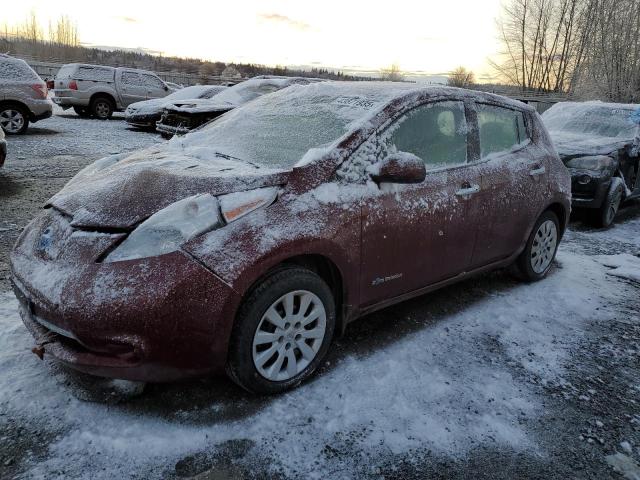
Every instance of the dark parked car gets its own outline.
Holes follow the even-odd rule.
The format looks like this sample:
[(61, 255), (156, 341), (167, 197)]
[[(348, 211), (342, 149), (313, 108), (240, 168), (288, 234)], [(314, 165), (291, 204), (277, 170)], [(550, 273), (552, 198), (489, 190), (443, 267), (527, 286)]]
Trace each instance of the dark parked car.
[(272, 93), (293, 84), (306, 84), (319, 80), (297, 77), (258, 76), (229, 88), (224, 92), (212, 99), (188, 100), (174, 103), (165, 108), (160, 119), (157, 123), (156, 128), (165, 139), (177, 134), (184, 134), (237, 107), (268, 93)]
[(134, 103), (128, 106), (125, 112), (125, 118), (126, 122), (133, 126), (140, 128), (151, 128), (155, 129), (156, 122), (159, 121), (164, 109), (170, 106), (175, 102), (183, 102), (196, 101), (200, 99), (210, 99), (226, 89), (228, 87), (222, 86), (202, 85), (183, 88), (163, 98), (152, 99)]
[(548, 274), (570, 210), (570, 179), (536, 113), (526, 105), (494, 95), (463, 90), (377, 82), (328, 82), (293, 86), (235, 109), (198, 131), (135, 153), (106, 157), (80, 172), (23, 231), (11, 256), (12, 278), (25, 323), (37, 340), (36, 351), (90, 374), (139, 380), (164, 381), (225, 371), (240, 385), (251, 392), (272, 393), (292, 388), (313, 373), (323, 359), (335, 334), (342, 332), (348, 323), (365, 314), (492, 269), (515, 264), (526, 281), (538, 280)]
[(555, 105), (544, 113), (542, 117), (561, 158), (570, 171), (572, 179), (572, 202), (574, 207), (589, 209), (592, 222), (598, 227), (607, 227), (611, 225), (622, 202), (640, 196), (639, 154), (636, 136), (638, 127), (631, 121), (631, 115), (640, 105), (614, 104), (598, 102), (562, 102)]

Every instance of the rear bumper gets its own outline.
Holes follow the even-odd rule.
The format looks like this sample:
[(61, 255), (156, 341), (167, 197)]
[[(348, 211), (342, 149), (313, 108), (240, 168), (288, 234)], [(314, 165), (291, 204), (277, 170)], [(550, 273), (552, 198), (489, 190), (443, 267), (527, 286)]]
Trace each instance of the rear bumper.
[(7, 145), (5, 140), (0, 140), (0, 168), (4, 165), (7, 153)]
[(72, 107), (89, 107), (89, 101), (71, 96), (59, 96), (56, 94), (52, 99), (54, 103), (61, 107), (65, 109)]

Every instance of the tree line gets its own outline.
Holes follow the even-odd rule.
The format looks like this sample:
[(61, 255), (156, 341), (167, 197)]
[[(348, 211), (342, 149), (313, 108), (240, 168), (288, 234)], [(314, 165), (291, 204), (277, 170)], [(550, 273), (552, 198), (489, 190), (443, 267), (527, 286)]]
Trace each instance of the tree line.
[(14, 25), (0, 24), (0, 53), (7, 53), (14, 56), (22, 56), (45, 62), (62, 63), (86, 63), (137, 68), (159, 72), (175, 72), (201, 76), (203, 84), (211, 77), (220, 76), (229, 66), (243, 78), (259, 75), (275, 75), (313, 77), (338, 80), (370, 80), (373, 78), (351, 75), (325, 68), (293, 69), (286, 66), (268, 66), (251, 63), (229, 63), (192, 58), (170, 57), (138, 51), (119, 49), (109, 50), (87, 47), (81, 45), (77, 24), (66, 16), (61, 16), (56, 22), (50, 22), (45, 29), (39, 21), (35, 12), (31, 12), (22, 24)]
[(524, 90), (547, 92), (567, 92), (583, 98), (597, 98), (620, 102), (640, 102), (640, 0), (508, 0), (503, 6), (502, 17), (496, 22), (503, 49), (499, 57), (491, 63), (503, 82), (519, 86)]

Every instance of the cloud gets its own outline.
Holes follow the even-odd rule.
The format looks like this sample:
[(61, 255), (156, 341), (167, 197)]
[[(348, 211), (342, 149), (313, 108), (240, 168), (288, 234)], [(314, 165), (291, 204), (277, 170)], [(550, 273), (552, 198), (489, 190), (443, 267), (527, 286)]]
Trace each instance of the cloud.
[(259, 14), (258, 17), (262, 20), (282, 24), (300, 30), (308, 30), (312, 27), (310, 25), (304, 22), (287, 17), (287, 16), (275, 13), (269, 14)]

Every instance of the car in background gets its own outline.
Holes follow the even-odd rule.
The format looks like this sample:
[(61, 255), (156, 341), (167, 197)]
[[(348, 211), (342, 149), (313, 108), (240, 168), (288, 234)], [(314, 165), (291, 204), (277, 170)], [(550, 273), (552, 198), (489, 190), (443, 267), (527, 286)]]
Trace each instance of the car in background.
[(122, 111), (130, 104), (149, 99), (165, 97), (174, 91), (154, 73), (148, 71), (128, 68), (79, 64), (67, 64), (62, 67), (56, 75), (53, 101), (65, 110), (71, 108), (81, 117), (93, 116), (99, 119), (109, 119), (115, 111)]
[(23, 231), (11, 255), (12, 279), (24, 322), (36, 339), (36, 352), (90, 374), (142, 381), (165, 381), (224, 372), (245, 389), (257, 393), (277, 393), (298, 385), (321, 365), (333, 339), (350, 322), (366, 314), (483, 272), (515, 264), (524, 280), (537, 281), (548, 275), (570, 211), (570, 179), (535, 111), (527, 105), (495, 95), (459, 89), (384, 82), (323, 82), (292, 86), (249, 102), (197, 131), (139, 151), (106, 157), (85, 168), (61, 190)]
[(226, 89), (228, 87), (213, 85), (199, 85), (197, 86), (190, 86), (176, 91), (165, 97), (137, 102), (128, 106), (125, 112), (125, 121), (131, 125), (140, 128), (151, 128), (155, 129), (156, 124), (160, 119), (164, 108), (168, 107), (175, 102), (196, 101), (202, 99), (210, 99)]
[(2, 129), (0, 129), (0, 169), (4, 164), (6, 159), (7, 151), (7, 145), (5, 140), (4, 133)]
[(165, 139), (177, 134), (184, 134), (239, 106), (266, 94), (271, 93), (295, 84), (307, 84), (321, 80), (298, 77), (258, 76), (228, 88), (225, 92), (217, 95), (211, 100), (202, 99), (177, 102), (165, 108), (160, 119), (156, 124), (156, 128)]
[(631, 115), (640, 105), (593, 102), (561, 102), (556, 104), (542, 114), (542, 118), (561, 158), (571, 173), (572, 181), (572, 203), (574, 207), (588, 209), (590, 220), (596, 226), (605, 228), (611, 225), (622, 202), (640, 197), (640, 177), (639, 173), (640, 159), (636, 137), (638, 127), (631, 120)]
[(48, 118), (52, 115), (53, 104), (47, 97), (47, 88), (45, 83), (38, 75), (24, 60), (15, 58), (4, 54), (0, 54), (0, 126), (4, 132), (11, 135), (16, 134), (22, 134), (26, 132), (29, 124)]

